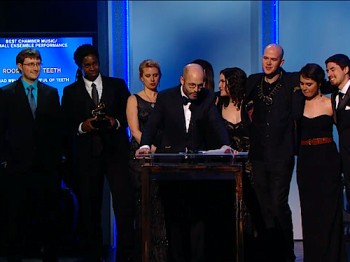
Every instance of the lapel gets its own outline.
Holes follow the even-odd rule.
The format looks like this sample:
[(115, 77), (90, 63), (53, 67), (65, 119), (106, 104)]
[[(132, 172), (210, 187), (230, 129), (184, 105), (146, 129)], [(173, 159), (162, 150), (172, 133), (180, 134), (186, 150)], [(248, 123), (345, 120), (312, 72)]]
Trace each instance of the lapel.
[(96, 107), (90, 95), (86, 89), (85, 84), (85, 83), (81, 77), (80, 81), (79, 79), (77, 85), (77, 91), (76, 89), (77, 94), (77, 98), (81, 98), (84, 103), (90, 108), (94, 108)]
[(337, 117), (336, 102), (336, 97), (338, 92), (333, 92), (331, 95), (331, 101), (333, 114), (333, 118), (335, 125), (337, 122)]
[(192, 103), (191, 104), (190, 108), (192, 113), (191, 116), (191, 121), (192, 119), (194, 120), (198, 119), (201, 114), (202, 114), (203, 106), (205, 102), (205, 101), (209, 94), (208, 95), (209, 91), (206, 89), (202, 89), (198, 94), (198, 98)]
[(340, 100), (337, 108), (337, 111), (341, 111), (344, 110), (350, 98), (350, 88), (348, 88), (348, 89), (342, 100)]
[(111, 91), (113, 89), (109, 88), (110, 84), (109, 84), (107, 79), (105, 77), (101, 76), (102, 80), (102, 94), (100, 100), (100, 101), (104, 101), (102, 102), (106, 103), (108, 99), (109, 98), (113, 97)]
[[(182, 96), (180, 88), (182, 87), (178, 86), (177, 85), (175, 92), (176, 90), (175, 95), (173, 101), (174, 102), (174, 106), (173, 107), (175, 112), (174, 116), (176, 116), (175, 120), (176, 119), (179, 119), (183, 128), (183, 132), (186, 133), (186, 125), (185, 114), (183, 104)], [(193, 117), (191, 112), (191, 122)], [(171, 121), (173, 121), (172, 119)], [(178, 117), (179, 116), (181, 117)]]
[(17, 94), (18, 99), (18, 103), (19, 104), (15, 105), (23, 109), (20, 110), (22, 110), (33, 119), (32, 111), (31, 110), (27, 96), (26, 92), (25, 91), (20, 77), (17, 81), (17, 83), (15, 86), (15, 94)]
[(40, 113), (42, 111), (47, 110), (47, 106), (51, 106), (46, 104), (48, 103), (47, 97), (48, 95), (48, 90), (43, 83), (39, 82), (38, 82), (37, 86), (38, 90), (37, 97), (37, 103), (36, 114)]
[(44, 104), (43, 106), (45, 93), (44, 85), (43, 87), (42, 83), (38, 82), (37, 86), (38, 90), (37, 97), (37, 105), (35, 115), (36, 113), (36, 115), (40, 113), (41, 109), (41, 108), (45, 108)]

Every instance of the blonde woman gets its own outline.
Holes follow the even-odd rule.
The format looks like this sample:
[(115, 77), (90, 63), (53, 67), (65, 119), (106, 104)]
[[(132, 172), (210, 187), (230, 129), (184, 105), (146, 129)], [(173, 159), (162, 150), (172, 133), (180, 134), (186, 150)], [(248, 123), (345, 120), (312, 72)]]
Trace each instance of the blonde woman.
[[(156, 102), (158, 91), (157, 89), (161, 78), (161, 69), (159, 63), (150, 59), (148, 59), (141, 62), (139, 66), (139, 77), (143, 85), (142, 90), (128, 98), (127, 107), (127, 118), (132, 137), (131, 142), (129, 166), (130, 174), (132, 175), (136, 192), (136, 210), (137, 246), (139, 253), (141, 248), (140, 245), (141, 242), (139, 216), (140, 212), (140, 180), (142, 160), (138, 159), (135, 159), (135, 151), (141, 146), (139, 145), (142, 134), (142, 130), (154, 108)], [(163, 211), (158, 192), (158, 186), (156, 182), (153, 182), (151, 191), (152, 205), (152, 223), (151, 227), (152, 233), (152, 248), (151, 261), (166, 261), (167, 245)], [(151, 147), (151, 151), (155, 152), (157, 146), (153, 145)]]

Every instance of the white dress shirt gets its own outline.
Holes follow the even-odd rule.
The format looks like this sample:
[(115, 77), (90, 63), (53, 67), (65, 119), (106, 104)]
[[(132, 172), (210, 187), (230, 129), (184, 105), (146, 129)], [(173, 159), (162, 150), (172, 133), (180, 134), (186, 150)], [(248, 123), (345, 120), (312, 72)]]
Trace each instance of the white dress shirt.
[[(348, 81), (345, 85), (341, 90), (338, 91), (342, 93), (345, 95), (350, 85), (350, 80), (348, 80)], [(338, 107), (339, 101), (339, 97), (338, 94), (335, 98), (336, 102), (336, 108)]]
[[(91, 98), (92, 98), (92, 83), (94, 83), (98, 92), (98, 101), (100, 101), (102, 96), (103, 89), (102, 80), (101, 74), (99, 74), (97, 78), (93, 81), (91, 81), (87, 79), (84, 77), (83, 78), (85, 85), (85, 87), (87, 91)], [(80, 134), (86, 133), (82, 130), (82, 124), (84, 123), (81, 123), (78, 130)], [(120, 125), (120, 122), (117, 120), (119, 119), (115, 119), (117, 123), (117, 125), (116, 129), (119, 129)]]
[(92, 86), (91, 88), (92, 83), (94, 83), (98, 92), (99, 99), (98, 99), (100, 102), (100, 98), (101, 100), (103, 90), (102, 81), (101, 75), (99, 74), (97, 78), (93, 81), (91, 81), (83, 77), (84, 83), (85, 83), (85, 87), (91, 98), (92, 96)]

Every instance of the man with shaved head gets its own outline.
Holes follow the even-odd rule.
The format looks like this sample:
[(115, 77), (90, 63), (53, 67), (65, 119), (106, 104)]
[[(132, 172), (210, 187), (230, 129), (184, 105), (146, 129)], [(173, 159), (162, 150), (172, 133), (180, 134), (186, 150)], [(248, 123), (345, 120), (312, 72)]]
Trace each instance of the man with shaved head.
[[(215, 95), (213, 91), (203, 88), (204, 82), (204, 70), (199, 64), (189, 64), (184, 67), (182, 76), (180, 78), (180, 85), (163, 91), (159, 93), (155, 107), (142, 133), (141, 146), (137, 153), (149, 153), (151, 144), (157, 144), (157, 152), (175, 153), (182, 152), (196, 152), (207, 149), (208, 139), (214, 139), (217, 143), (216, 148), (228, 146), (230, 142), (226, 129), (215, 105)], [(169, 243), (169, 261), (205, 261), (204, 248), (204, 228), (205, 204), (204, 198), (208, 193), (201, 184), (190, 181), (173, 181), (160, 183), (160, 192), (164, 202), (166, 227)], [(157, 131), (161, 131), (161, 138), (159, 142), (154, 141)], [(212, 137), (208, 137), (206, 130), (209, 125), (215, 131), (210, 133)]]
[(193, 152), (207, 149), (207, 139), (205, 131), (208, 125), (215, 127), (216, 135), (220, 140), (216, 147), (229, 144), (229, 139), (224, 126), (215, 106), (215, 97), (214, 93), (203, 88), (204, 82), (204, 72), (202, 67), (197, 64), (187, 64), (184, 68), (180, 81), (181, 85), (159, 92), (155, 109), (146, 125), (141, 138), (141, 147), (138, 153), (146, 153), (150, 151), (147, 146), (151, 145), (157, 130), (161, 128), (162, 134), (162, 138), (158, 147), (157, 152)]
[(284, 52), (281, 46), (277, 44), (270, 44), (265, 47), (262, 62), (263, 73), (253, 74), (248, 78), (246, 88), (246, 103), (253, 103), (254, 109), (252, 115), (250, 157), (253, 167), (253, 178), (254, 186), (259, 202), (263, 221), (262, 226), (258, 228), (258, 232), (264, 254), (266, 257), (264, 261), (275, 261), (282, 262), (295, 260), (292, 219), (291, 212), (288, 201), (290, 186), (294, 165), (294, 156), (296, 151), (294, 125), (295, 121), (302, 113), (304, 99), (299, 87), (299, 73), (287, 73), (282, 69)]

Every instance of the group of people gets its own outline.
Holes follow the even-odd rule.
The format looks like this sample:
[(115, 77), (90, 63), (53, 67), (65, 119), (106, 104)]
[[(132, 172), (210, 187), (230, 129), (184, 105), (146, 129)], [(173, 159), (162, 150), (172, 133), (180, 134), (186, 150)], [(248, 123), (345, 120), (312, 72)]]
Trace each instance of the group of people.
[[(101, 76), (99, 54), (94, 46), (86, 44), (78, 47), (74, 54), (74, 60), (78, 68), (76, 82), (64, 88), (61, 104), (57, 90), (38, 81), (42, 59), (40, 53), (33, 49), (24, 49), (15, 58), (21, 76), (18, 80), (0, 89), (0, 156), (1, 202), (5, 215), (3, 219), (7, 226), (5, 242), (8, 261), (21, 261), (25, 244), (33, 224), (39, 228), (43, 261), (57, 261), (57, 234), (60, 229), (58, 219), (63, 163), (67, 172), (63, 178), (77, 196), (79, 207), (79, 224), (77, 233), (84, 261), (101, 261), (103, 254), (101, 215), (104, 179), (109, 183), (117, 227), (117, 262), (141, 261), (140, 180), (142, 164), (141, 154), (191, 152), (220, 148), (227, 152), (241, 151), (250, 153), (244, 169), (243, 186), (246, 217), (245, 225), (249, 226), (248, 238), (254, 239), (254, 245), (247, 245), (246, 261), (295, 261), (292, 218), (288, 200), (290, 184), (297, 154), (297, 180), (299, 189), (303, 231), (304, 261), (347, 261), (343, 232), (342, 214), (343, 210), (343, 183), (350, 204), (350, 120), (346, 119), (350, 111), (350, 60), (345, 54), (336, 54), (325, 61), (329, 81), (325, 81), (325, 73), (320, 65), (308, 63), (298, 72), (287, 72), (282, 68), (284, 51), (279, 44), (266, 45), (262, 58), (262, 73), (247, 75), (241, 68), (235, 67), (220, 70), (219, 92), (214, 93), (213, 68), (208, 61), (197, 59), (184, 66), (179, 85), (159, 92), (157, 88), (162, 75), (160, 64), (150, 59), (141, 62), (138, 75), (144, 87), (136, 94), (131, 95), (123, 79)], [(153, 181), (151, 190), (152, 206), (152, 244), (151, 261), (234, 261), (234, 241), (232, 184), (203, 181)], [(338, 128), (340, 153), (333, 139), (333, 124)]]
[[(343, 179), (348, 197), (349, 187), (349, 171), (347, 157), (349, 158), (346, 114), (349, 109), (347, 95), (341, 101), (338, 89), (346, 95), (348, 89), (350, 61), (346, 55), (336, 54), (325, 61), (329, 81), (325, 81), (325, 73), (321, 66), (313, 63), (306, 64), (299, 72), (286, 72), (282, 67), (284, 60), (282, 47), (276, 44), (271, 44), (265, 47), (262, 62), (263, 73), (253, 74), (248, 77), (241, 68), (227, 68), (220, 71), (219, 92), (214, 99), (211, 92), (207, 92), (206, 79), (214, 79), (207, 74), (212, 70), (208, 63), (198, 60), (186, 65), (178, 86), (159, 93), (153, 111), (143, 129), (137, 154), (156, 152), (194, 152), (200, 150), (227, 146), (239, 151), (249, 151), (249, 158), (246, 163), (244, 188), (247, 213), (251, 216), (251, 221), (256, 239), (255, 249), (247, 252), (256, 252), (263, 261), (295, 261), (292, 218), (288, 200), (291, 180), (297, 154), (297, 178), (299, 189), (303, 231), (304, 261), (347, 261), (343, 231)], [(203, 257), (207, 255), (204, 251), (203, 232), (209, 228), (203, 228), (202, 213), (195, 198), (208, 200), (198, 193), (193, 185), (185, 186), (184, 182), (179, 186), (166, 187), (165, 193), (159, 192), (163, 198), (170, 261), (203, 261)], [(221, 216), (216, 222), (220, 237), (213, 241), (224, 247), (223, 239), (228, 240), (222, 227), (225, 217)], [(223, 200), (222, 196), (230, 189), (221, 186), (219, 191), (211, 184), (210, 198)], [(338, 127), (340, 155), (333, 139), (333, 124)], [(179, 206), (184, 206), (183, 195), (197, 206), (187, 203), (185, 210)], [(196, 69), (205, 72), (199, 78)], [(217, 258), (221, 255), (220, 250), (215, 250)], [(205, 187), (198, 190), (208, 194)], [(333, 93), (330, 99), (324, 94)], [(217, 214), (231, 215), (221, 211)], [(227, 132), (222, 131), (222, 122)], [(206, 107), (209, 99), (211, 107)], [(160, 139), (156, 133), (161, 132)], [(212, 111), (216, 105), (216, 112)], [(219, 117), (222, 121), (216, 122)], [(198, 64), (203, 67), (198, 69)]]
[(76, 248), (84, 261), (100, 261), (104, 257), (101, 215), (103, 198), (104, 179), (108, 180), (117, 226), (117, 245), (116, 260), (120, 262), (133, 261), (135, 241), (134, 236), (134, 197), (132, 193), (132, 181), (128, 171), (129, 136), (127, 130), (126, 104), (130, 93), (123, 79), (101, 76), (99, 54), (94, 46), (86, 44), (77, 48), (74, 54), (74, 60), (78, 68), (76, 82), (64, 88), (61, 104), (57, 89), (40, 82), (38, 78), (41, 70), (42, 58), (40, 52), (34, 49), (24, 49), (16, 56), (16, 63), (21, 75), (18, 80), (0, 89), (0, 160), (1, 198), (2, 220), (5, 225), (4, 242), (8, 262), (22, 261), (34, 235), (43, 259), (47, 262), (57, 261), (58, 248), (65, 243), (60, 243), (61, 232), (66, 231), (62, 226), (62, 209), (61, 182), (63, 177), (68, 186), (72, 188), (77, 200), (78, 221), (72, 221), (64, 226), (73, 227), (73, 223), (78, 223), (77, 232)]

